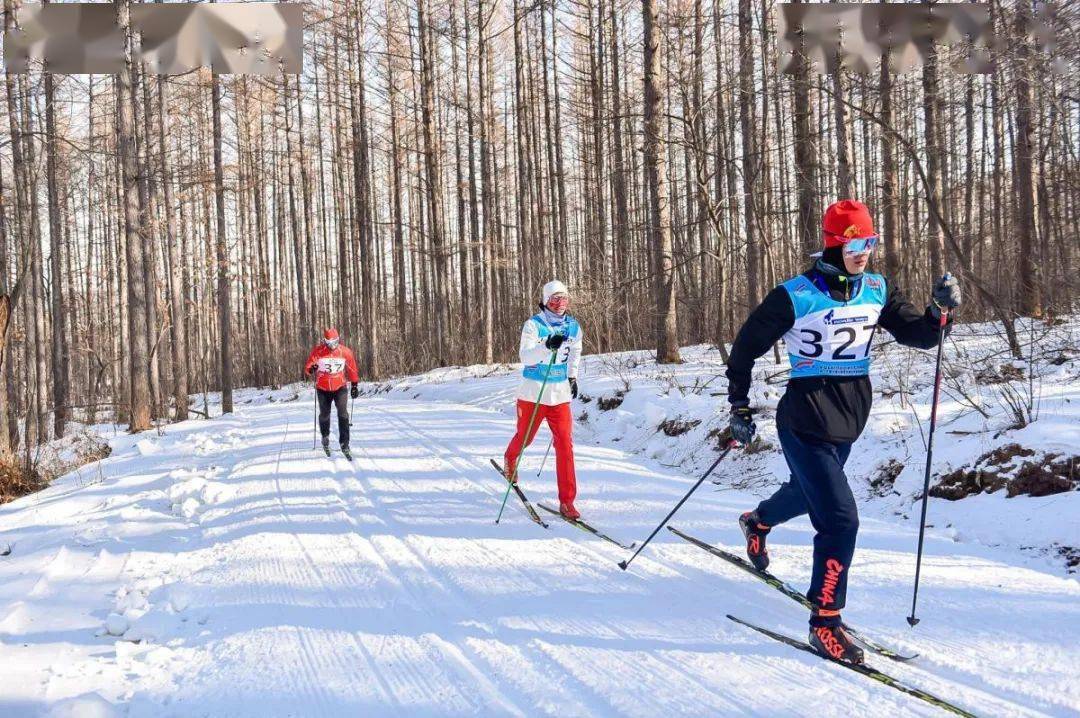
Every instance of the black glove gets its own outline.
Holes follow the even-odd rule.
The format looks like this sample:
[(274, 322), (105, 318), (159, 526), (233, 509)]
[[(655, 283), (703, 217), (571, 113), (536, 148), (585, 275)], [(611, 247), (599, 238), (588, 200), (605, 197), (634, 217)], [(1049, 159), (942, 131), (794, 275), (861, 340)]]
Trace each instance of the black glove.
[(738, 442), (743, 445), (748, 445), (756, 433), (756, 425), (752, 419), (752, 411), (748, 406), (732, 407), (729, 419), (729, 425), (732, 437)]
[(313, 377), (314, 377), (315, 374), (317, 370), (317, 365), (312, 365), (312, 366), (308, 368), (307, 373), (309, 375)]
[(935, 282), (932, 292), (932, 311), (935, 317), (939, 317), (942, 309), (952, 311), (961, 305), (961, 289), (957, 278), (947, 273)]
[(578, 398), (578, 383), (576, 378), (570, 378), (569, 381), (571, 393), (572, 398)]
[(350, 395), (353, 399), (357, 398), (359, 394), (359, 390), (358, 385), (354, 383), (351, 386), (350, 391)]
[(553, 333), (545, 340), (545, 346), (552, 351), (557, 351), (565, 341), (567, 337), (561, 333)]

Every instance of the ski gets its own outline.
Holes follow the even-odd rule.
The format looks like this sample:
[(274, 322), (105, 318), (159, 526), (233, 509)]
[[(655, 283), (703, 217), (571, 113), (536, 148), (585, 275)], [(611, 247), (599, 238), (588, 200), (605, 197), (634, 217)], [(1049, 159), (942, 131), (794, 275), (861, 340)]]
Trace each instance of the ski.
[(636, 542), (627, 545), (601, 532), (592, 526), (580, 519), (572, 519), (563, 515), (561, 512), (542, 503), (538, 503), (538, 506), (546, 511), (559, 517), (568, 523), (586, 532), (626, 550), (633, 550), (636, 545)]
[(533, 506), (516, 483), (511, 483), (506, 477), (502, 467), (494, 459), (490, 459), (490, 463), (504, 480), (508, 482), (516, 495), (524, 506), (530, 517), (537, 524), (545, 528), (549, 528), (548, 524), (544, 522)]
[[(669, 531), (692, 544), (744, 570), (808, 609), (812, 609), (813, 605), (805, 595), (767, 571), (760, 571), (747, 561), (741, 557), (692, 537), (668, 525)], [(915, 659), (918, 654), (908, 655), (901, 654), (866, 637), (859, 631), (844, 623), (844, 627), (854, 639), (870, 651), (885, 658), (902, 663)]]
[(973, 714), (946, 701), (936, 696), (903, 683), (893, 677), (865, 664), (854, 664), (838, 660), (823, 654), (813, 648), (810, 644), (753, 624), (728, 614), (729, 619), (775, 640), (866, 676), (904, 693), (912, 696), (951, 713), (969, 718), (976, 718)]

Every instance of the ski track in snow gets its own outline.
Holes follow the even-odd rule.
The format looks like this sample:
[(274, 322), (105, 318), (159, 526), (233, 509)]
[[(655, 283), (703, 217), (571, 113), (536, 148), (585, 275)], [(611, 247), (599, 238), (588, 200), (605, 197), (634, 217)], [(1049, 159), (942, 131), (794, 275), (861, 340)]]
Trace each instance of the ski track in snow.
[[(311, 449), (311, 393), (265, 401), (266, 393), (246, 389), (232, 417), (169, 426), (161, 436), (118, 437), (97, 481), (83, 485), (71, 474), (47, 490), (0, 508), (0, 543), (14, 547), (0, 562), (0, 715), (173, 716), (594, 715), (944, 715), (937, 709), (865, 678), (768, 640), (725, 619), (726, 612), (804, 639), (805, 610), (763, 584), (663, 530), (625, 573), (615, 563), (629, 554), (554, 519), (547, 531), (532, 523), (512, 495), (500, 526), (493, 523), (505, 487), (490, 466), (512, 434), (512, 418), (482, 405), (367, 397), (356, 404), (352, 462)], [(1080, 584), (1015, 552), (963, 544), (929, 533), (917, 630), (905, 623), (914, 567), (912, 526), (865, 518), (845, 618), (871, 636), (922, 657), (904, 666), (870, 655), (873, 666), (981, 715), (1080, 716)], [(693, 480), (613, 448), (578, 445), (579, 508), (597, 527), (627, 541), (643, 539)], [(738, 550), (741, 540), (735, 517), (758, 499), (739, 491), (710, 492), (708, 482), (671, 522), (694, 536)], [(771, 534), (772, 569), (797, 587), (809, 581), (810, 526), (802, 519)], [(548, 438), (544, 429), (526, 455), (522, 486), (534, 503), (555, 495), (553, 466), (534, 476)]]

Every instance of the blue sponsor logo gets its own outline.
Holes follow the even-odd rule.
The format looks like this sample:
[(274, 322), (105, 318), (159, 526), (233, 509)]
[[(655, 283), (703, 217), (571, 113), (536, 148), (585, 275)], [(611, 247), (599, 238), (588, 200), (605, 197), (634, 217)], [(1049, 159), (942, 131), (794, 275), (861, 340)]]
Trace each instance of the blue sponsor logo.
[(834, 310), (830, 310), (823, 318), (824, 323), (828, 325), (839, 325), (859, 323), (868, 321), (868, 317), (864, 315), (863, 316), (845, 317), (838, 317), (834, 316)]

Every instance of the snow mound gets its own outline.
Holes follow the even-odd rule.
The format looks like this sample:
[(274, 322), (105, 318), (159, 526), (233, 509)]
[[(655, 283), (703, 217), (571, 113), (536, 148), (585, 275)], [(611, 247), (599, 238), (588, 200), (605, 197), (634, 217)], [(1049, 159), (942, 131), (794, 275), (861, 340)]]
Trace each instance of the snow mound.
[(106, 700), (99, 693), (88, 693), (58, 701), (45, 713), (43, 718), (120, 718), (122, 714), (113, 704)]

